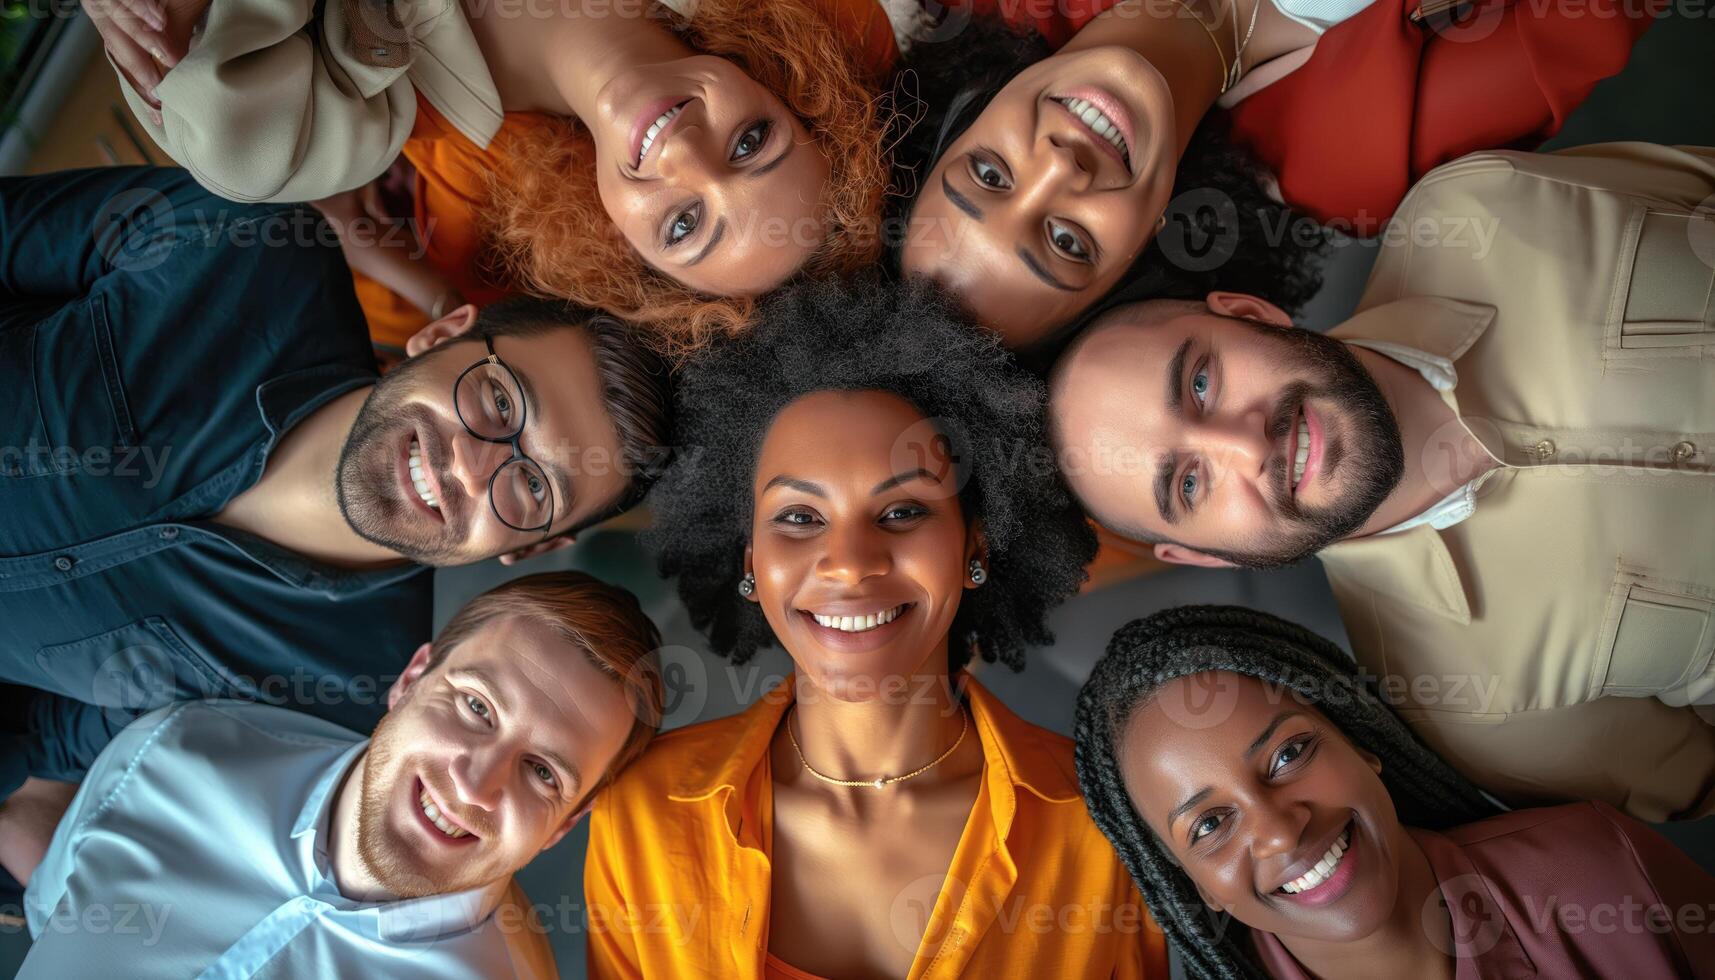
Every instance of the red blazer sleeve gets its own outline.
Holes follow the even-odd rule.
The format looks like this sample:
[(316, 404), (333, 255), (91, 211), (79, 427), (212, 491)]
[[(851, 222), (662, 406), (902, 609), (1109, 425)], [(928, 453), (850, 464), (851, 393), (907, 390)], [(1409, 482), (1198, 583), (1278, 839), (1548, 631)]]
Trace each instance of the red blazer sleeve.
[(1478, 0), (1478, 9), (1464, 24), (1435, 30), (1414, 25), (1407, 19), (1418, 0), (1376, 0), (1362, 12), (1325, 32), (1305, 65), (1238, 104), (1231, 112), (1234, 137), (1254, 150), (1275, 171), (1286, 201), (1326, 222), (1337, 218), (1354, 224), (1357, 234), (1376, 235), (1416, 179), (1440, 164), (1483, 148), (1533, 148), (1555, 133), (1598, 81), (1621, 71), (1635, 43), (1662, 8), (1660, 0), (1592, 0), (1577, 5), (1530, 0)]

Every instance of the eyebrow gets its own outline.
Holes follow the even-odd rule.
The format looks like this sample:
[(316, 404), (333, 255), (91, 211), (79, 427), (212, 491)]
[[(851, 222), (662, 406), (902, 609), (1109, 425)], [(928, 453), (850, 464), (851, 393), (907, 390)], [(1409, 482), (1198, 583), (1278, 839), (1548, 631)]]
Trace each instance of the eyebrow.
[(1200, 804), (1212, 794), (1212, 788), (1204, 787), (1180, 803), (1168, 814), (1166, 826), (1171, 829), (1175, 822), (1186, 813)]
[(726, 228), (726, 220), (722, 215), (717, 221), (714, 229), (704, 247), (691, 259), (683, 263), (683, 267), (691, 267), (701, 262), (718, 244), (723, 238)]
[(820, 485), (782, 474), (774, 477), (765, 485), (762, 492), (765, 493), (777, 486), (781, 486), (818, 497), (826, 497), (827, 493)]
[(945, 194), (954, 206), (975, 220), (981, 222), (985, 220), (984, 212), (971, 200), (953, 187), (945, 171), (942, 176), (942, 186)]
[[(549, 475), (564, 504), (564, 513), (569, 515), (575, 506), (576, 498), (570, 477), (558, 464), (551, 461), (545, 463), (532, 455), (531, 459)], [(517, 378), (526, 401), (526, 406), (533, 405), (540, 407), (543, 403), (537, 398), (535, 389), (527, 374), (508, 364), (513, 376)], [(535, 415), (538, 420), (544, 416), (539, 410)], [(561, 511), (556, 508), (556, 515)]]
[(1177, 524), (1178, 516), (1172, 502), (1172, 483), (1175, 467), (1174, 457), (1169, 453), (1163, 453), (1158, 457), (1156, 473), (1153, 484), (1155, 501), (1160, 515), (1164, 521), (1170, 524)]
[(1027, 248), (1021, 245), (1017, 248), (1016, 253), (1021, 260), (1035, 276), (1046, 284), (1058, 290), (1070, 292), (1078, 292), (1077, 287), (1066, 284), (1052, 275)]
[(1248, 760), (1266, 743), (1283, 722), (1300, 713), (1292, 708), (1286, 708), (1279, 712), (1263, 731), (1258, 736), (1244, 751), (1244, 757)]
[(747, 173), (748, 178), (755, 178), (766, 174), (780, 166), (793, 151), (796, 145), (795, 141), (789, 138), (785, 142), (785, 147), (771, 162), (753, 167)]
[(914, 479), (921, 478), (932, 482), (936, 480), (935, 475), (923, 468), (918, 468), (913, 470), (900, 472), (878, 483), (871, 491), (871, 496), (879, 494)]
[(1178, 348), (1167, 365), (1166, 408), (1175, 418), (1183, 415), (1183, 381), (1184, 367), (1192, 341), (1188, 337)]

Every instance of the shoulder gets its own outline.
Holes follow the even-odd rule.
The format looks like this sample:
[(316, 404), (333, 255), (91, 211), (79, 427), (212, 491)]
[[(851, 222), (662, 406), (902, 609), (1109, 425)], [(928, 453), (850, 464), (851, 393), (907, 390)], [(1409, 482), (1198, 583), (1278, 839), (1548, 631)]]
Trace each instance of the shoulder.
[(1600, 880), (1605, 891), (1634, 893), (1651, 890), (1652, 867), (1668, 863), (1689, 862), (1652, 828), (1598, 801), (1519, 810), (1458, 827), (1443, 834), (1485, 875), (1520, 886), (1551, 883), (1575, 889)]

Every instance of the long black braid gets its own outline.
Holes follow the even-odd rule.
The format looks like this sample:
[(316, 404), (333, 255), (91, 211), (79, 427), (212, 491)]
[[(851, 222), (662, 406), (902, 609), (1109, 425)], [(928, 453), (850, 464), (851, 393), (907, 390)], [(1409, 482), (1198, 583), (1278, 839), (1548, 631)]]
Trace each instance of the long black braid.
[(1133, 806), (1120, 775), (1116, 746), (1125, 725), (1138, 706), (1173, 679), (1210, 671), (1228, 671), (1294, 690), (1342, 730), (1353, 743), (1382, 759), (1382, 777), (1403, 824), (1439, 830), (1495, 814), (1498, 809), (1444, 760), (1420, 742), (1401, 719), (1367, 687), (1351, 659), (1329, 641), (1311, 631), (1268, 614), (1233, 606), (1184, 606), (1127, 623), (1118, 630), (1079, 695), (1075, 726), (1075, 758), (1081, 789), (1092, 818), (1118, 852), (1167, 937), (1182, 958), (1187, 976), (1200, 980), (1266, 980), (1267, 975), (1251, 956), (1246, 927), (1208, 909), (1192, 882)]

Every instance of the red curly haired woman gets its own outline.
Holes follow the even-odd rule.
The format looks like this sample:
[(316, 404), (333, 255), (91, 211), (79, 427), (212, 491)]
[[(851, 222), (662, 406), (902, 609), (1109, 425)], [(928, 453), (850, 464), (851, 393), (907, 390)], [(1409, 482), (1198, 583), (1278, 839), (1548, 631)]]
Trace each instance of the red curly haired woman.
[(877, 0), (562, 0), (555, 4), (508, 0), (229, 0), (140, 0), (91, 8), (117, 68), (133, 83), (127, 99), (157, 142), (215, 192), (240, 200), (317, 200), (336, 221), (355, 267), (400, 288), (397, 256), (377, 262), (378, 235), (354, 236), (355, 194), (403, 155), (413, 165), (408, 205), (431, 277), (393, 294), (373, 278), (358, 283), (378, 342), (399, 343), (440, 303), (459, 297), (482, 301), (519, 287), (602, 308), (652, 330), (665, 353), (678, 354), (746, 322), (752, 299), (802, 272), (845, 272), (874, 261), (879, 249), (876, 227), (887, 179), (877, 95), (898, 50), (885, 9)]

